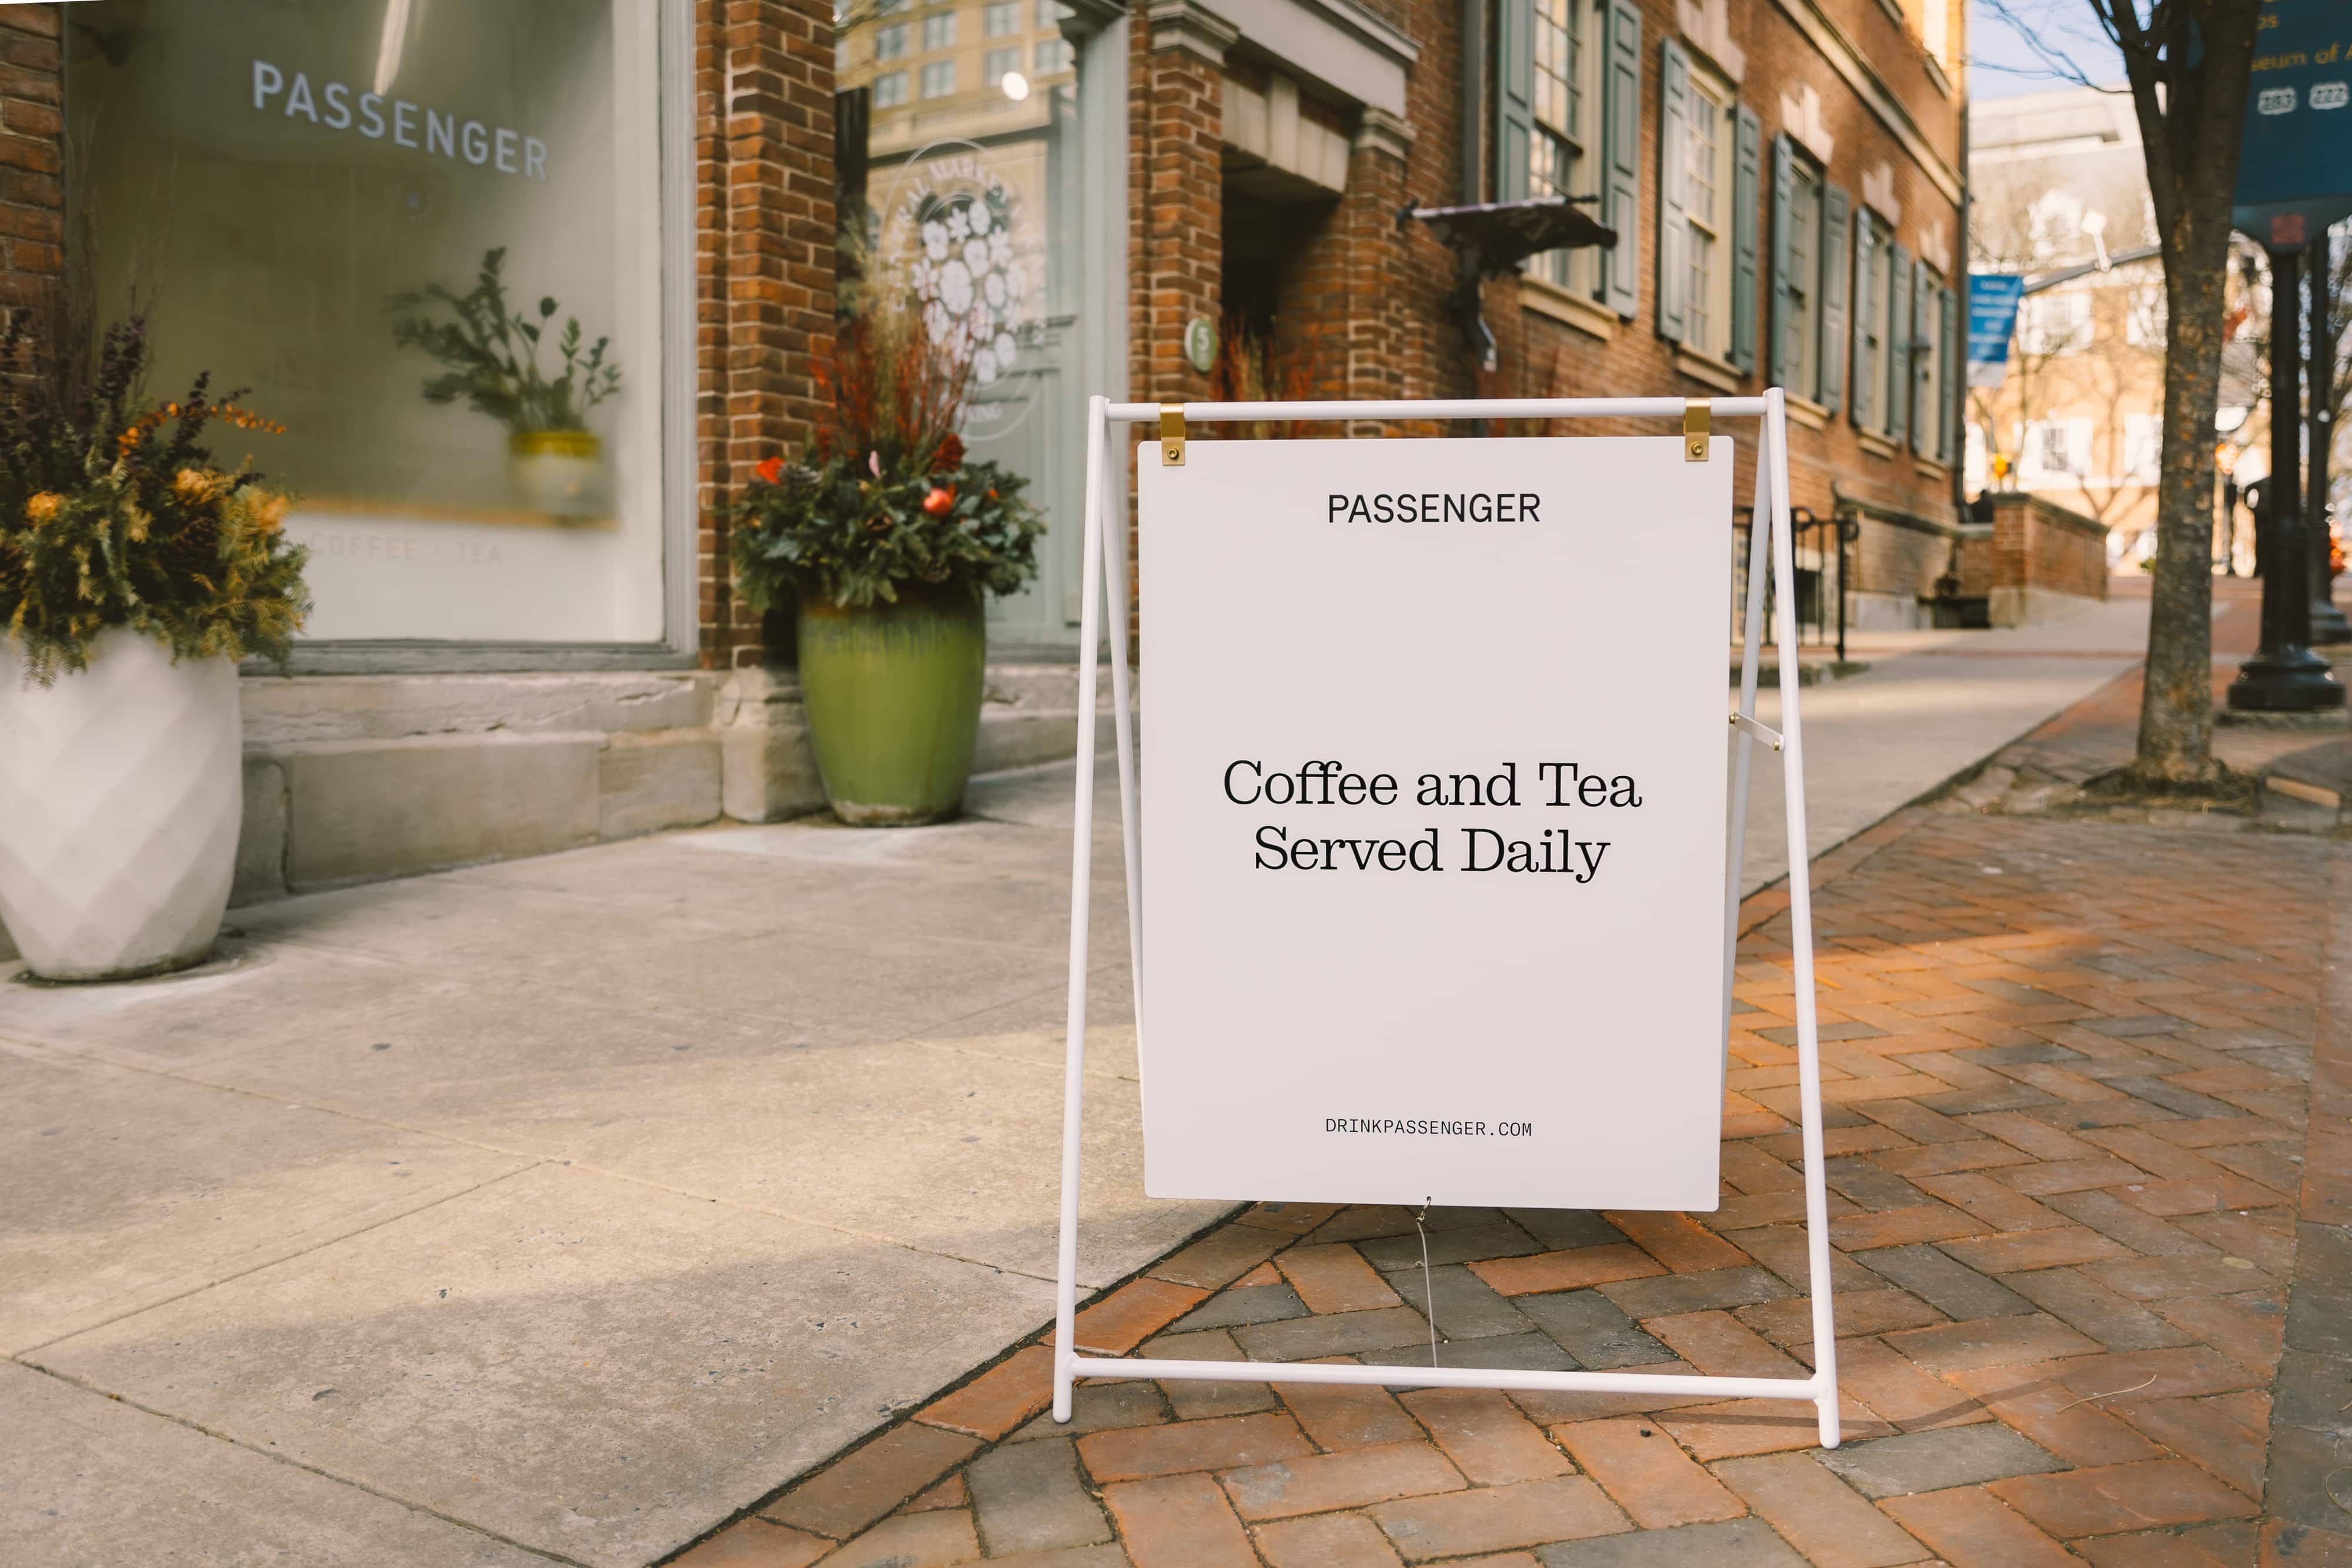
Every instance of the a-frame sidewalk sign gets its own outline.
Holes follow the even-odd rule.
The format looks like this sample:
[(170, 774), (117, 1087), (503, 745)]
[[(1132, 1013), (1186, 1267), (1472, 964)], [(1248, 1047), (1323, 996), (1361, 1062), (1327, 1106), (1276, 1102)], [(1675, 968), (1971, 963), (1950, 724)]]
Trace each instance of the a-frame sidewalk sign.
[[(1143, 1378), (1546, 1390), (1811, 1402), (1825, 1448), (1840, 1437), (1824, 1166), (1785, 403), (1778, 388), (1757, 397), (1088, 404), (1054, 1416), (1067, 1421), (1076, 1379)], [(1075, 1337), (1098, 664), (1108, 632), (1150, 1197), (1702, 1212), (1715, 1207), (1748, 778), (1759, 742), (1782, 764), (1814, 1370), (1802, 1379), (1483, 1367), (1433, 1365), (1207, 1362), (1080, 1354)], [(1757, 420), (1750, 561), (1737, 705), (1725, 724), (1720, 644), (1687, 632), (1688, 608), (1729, 585), (1733, 444), (1719, 423)], [(1604, 435), (1187, 442), (1191, 427), (1264, 422), (1401, 423), (1425, 430), (1452, 420), (1608, 422)], [(1156, 425), (1139, 451), (1142, 600), (1153, 648), (1151, 752), (1140, 752), (1129, 664), (1128, 544), (1108, 501), (1124, 469), (1114, 427)], [(1779, 654), (1779, 730), (1756, 717), (1769, 578)]]

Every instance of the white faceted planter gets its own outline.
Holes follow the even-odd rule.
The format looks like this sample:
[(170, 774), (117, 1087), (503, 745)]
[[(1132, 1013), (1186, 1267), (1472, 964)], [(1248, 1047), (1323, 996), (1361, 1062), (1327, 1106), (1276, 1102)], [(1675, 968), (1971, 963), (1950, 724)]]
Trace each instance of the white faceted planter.
[(169, 649), (150, 637), (118, 627), (99, 636), (86, 671), (62, 673), (47, 689), (27, 684), (16, 644), (0, 638), (0, 921), (35, 974), (59, 981), (121, 978), (201, 962), (216, 938), (231, 884), (242, 813), (241, 717), (236, 665), (226, 658), (173, 661)]

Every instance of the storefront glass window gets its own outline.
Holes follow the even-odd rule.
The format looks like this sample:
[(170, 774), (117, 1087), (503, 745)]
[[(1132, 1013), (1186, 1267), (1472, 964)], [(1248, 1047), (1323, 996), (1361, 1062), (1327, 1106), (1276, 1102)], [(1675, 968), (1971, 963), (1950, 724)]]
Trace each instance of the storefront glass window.
[(665, 578), (659, 6), (639, 0), (95, 0), (68, 12), (70, 178), (83, 277), (100, 323), (145, 301), (157, 340), (160, 396), (206, 369), (288, 431), (252, 439), (255, 461), (302, 497), (289, 529), (312, 548), (313, 639), (630, 644), (664, 639)]
[(843, 17), (849, 63), (841, 89), (872, 89), (864, 213), (875, 283), (911, 294), (922, 306), (929, 329), (971, 360), (974, 399), (963, 432), (974, 453), (1024, 474), (1049, 522), (1035, 585), (991, 607), (992, 638), (1001, 646), (1066, 644), (1075, 640), (1078, 573), (1076, 517), (1082, 480), (1078, 227), (1081, 209), (1099, 195), (1081, 188), (1072, 54), (1058, 32), (1061, 6), (1043, 0), (1034, 5), (988, 4), (961, 37), (944, 24), (935, 45), (927, 17), (923, 45), (945, 51), (920, 66), (919, 95), (909, 103), (901, 69), (889, 66), (892, 27), (866, 7), (850, 8)]

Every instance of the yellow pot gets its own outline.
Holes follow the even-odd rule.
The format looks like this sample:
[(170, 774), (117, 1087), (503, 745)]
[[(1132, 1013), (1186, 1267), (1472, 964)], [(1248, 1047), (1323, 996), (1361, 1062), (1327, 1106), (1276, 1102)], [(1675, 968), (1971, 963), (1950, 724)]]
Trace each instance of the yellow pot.
[(572, 517), (595, 516), (604, 509), (601, 440), (584, 429), (514, 432), (509, 438), (509, 467), (516, 494), (528, 507), (554, 516)]

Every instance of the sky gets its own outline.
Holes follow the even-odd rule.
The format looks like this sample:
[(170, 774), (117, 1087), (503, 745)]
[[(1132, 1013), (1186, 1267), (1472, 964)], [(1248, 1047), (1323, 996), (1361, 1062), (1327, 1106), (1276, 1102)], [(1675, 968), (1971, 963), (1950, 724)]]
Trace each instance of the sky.
[(2123, 75), (2120, 58), (2096, 21), (2089, 0), (1969, 0), (1969, 37), (1970, 62), (1969, 90), (1973, 99), (1988, 99), (2074, 85), (2021, 37), (2021, 27), (2031, 30), (2046, 50), (2070, 61), (2093, 83), (2120, 82)]

